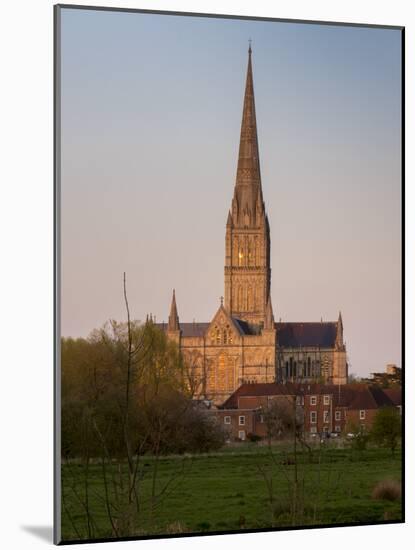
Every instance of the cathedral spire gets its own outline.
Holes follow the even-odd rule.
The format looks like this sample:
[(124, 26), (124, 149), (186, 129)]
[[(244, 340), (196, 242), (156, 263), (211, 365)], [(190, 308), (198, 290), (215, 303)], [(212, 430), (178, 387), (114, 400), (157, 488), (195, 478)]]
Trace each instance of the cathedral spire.
[[(249, 44), (247, 70), (240, 137), (239, 153), (233, 199), (226, 226), (225, 245), (225, 293), (224, 306), (230, 315), (242, 320), (264, 326), (266, 322), (266, 313), (271, 283), (270, 252), (270, 230), (262, 194), (255, 109), (252, 68), (252, 50)], [(273, 328), (272, 307), (269, 303), (269, 327)]]
[(168, 331), (180, 331), (179, 317), (178, 317), (176, 301), (175, 294), (175, 289), (173, 289), (173, 293), (172, 298), (170, 313), (168, 323)]
[(235, 187), (232, 212), (234, 224), (246, 227), (257, 225), (257, 207), (262, 213), (262, 195), (257, 132), (253, 82), (252, 63), (252, 51), (250, 43), (248, 51), (248, 63), (241, 128), (239, 152)]

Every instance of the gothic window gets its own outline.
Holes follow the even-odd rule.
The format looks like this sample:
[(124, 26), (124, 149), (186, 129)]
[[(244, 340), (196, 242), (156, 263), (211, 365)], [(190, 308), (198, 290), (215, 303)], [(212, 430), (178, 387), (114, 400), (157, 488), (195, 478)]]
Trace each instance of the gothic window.
[(243, 310), (243, 303), (242, 305), (243, 299), (243, 290), (241, 285), (239, 285), (238, 290), (238, 298), (237, 303), (238, 301), (238, 310), (241, 311)]
[(224, 329), (223, 332), (223, 343), (226, 344), (228, 343), (228, 333), (226, 329)]
[(251, 311), (252, 307), (252, 288), (253, 287), (249, 286), (247, 292), (247, 311)]
[(311, 375), (311, 361), (310, 357), (308, 357), (307, 362), (307, 377), (310, 377)]
[(260, 265), (260, 249), (258, 239), (256, 236), (255, 241), (255, 265), (258, 266)]
[(250, 266), (254, 264), (254, 257), (252, 240), (250, 238), (248, 245), (248, 265)]
[(220, 344), (221, 342), (221, 336), (220, 331), (218, 327), (215, 327), (216, 337), (216, 344)]
[(243, 259), (244, 257), (243, 248), (240, 244), (238, 254), (238, 265), (241, 266), (243, 265)]

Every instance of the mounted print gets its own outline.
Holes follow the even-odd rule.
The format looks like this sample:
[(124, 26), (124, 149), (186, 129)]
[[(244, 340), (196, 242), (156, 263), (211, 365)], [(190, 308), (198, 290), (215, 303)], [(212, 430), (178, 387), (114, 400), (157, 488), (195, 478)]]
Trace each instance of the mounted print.
[(55, 375), (55, 543), (189, 536), (403, 522), (402, 417), (403, 161), (403, 28), (174, 13), (55, 5), (56, 370)]

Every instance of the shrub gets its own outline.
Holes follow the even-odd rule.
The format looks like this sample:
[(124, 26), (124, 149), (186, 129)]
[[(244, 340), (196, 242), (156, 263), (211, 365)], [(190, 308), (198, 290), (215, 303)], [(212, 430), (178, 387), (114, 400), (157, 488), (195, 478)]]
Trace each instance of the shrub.
[(256, 443), (262, 439), (261, 436), (258, 435), (253, 433), (248, 433), (247, 435), (247, 439), (252, 442), (255, 443)]
[(376, 500), (384, 500), (395, 501), (401, 499), (401, 483), (395, 480), (384, 480), (377, 483), (374, 488), (372, 494), (372, 498)]
[(371, 436), (374, 442), (391, 450), (393, 455), (400, 439), (402, 430), (400, 414), (398, 410), (394, 407), (385, 407), (377, 411), (373, 424), (371, 432)]

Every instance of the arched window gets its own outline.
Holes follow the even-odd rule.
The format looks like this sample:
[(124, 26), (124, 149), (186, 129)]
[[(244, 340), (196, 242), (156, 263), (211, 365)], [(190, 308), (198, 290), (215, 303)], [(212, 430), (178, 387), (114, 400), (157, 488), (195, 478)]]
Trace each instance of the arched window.
[(226, 329), (224, 329), (223, 332), (223, 343), (226, 344), (228, 343), (228, 333)]
[(216, 344), (220, 344), (221, 342), (221, 336), (220, 331), (218, 327), (215, 327), (216, 337)]
[(249, 266), (254, 265), (254, 256), (252, 239), (249, 239), (248, 244), (248, 264)]
[(243, 265), (244, 251), (242, 246), (240, 243), (238, 253), (238, 265), (241, 266)]
[(243, 292), (242, 285), (239, 285), (238, 290), (238, 294), (237, 307), (239, 311), (243, 311)]
[(258, 266), (260, 265), (260, 249), (259, 242), (257, 237), (255, 237), (255, 265)]
[(312, 358), (308, 357), (307, 362), (307, 377), (310, 377), (311, 375), (311, 359)]
[(250, 286), (248, 286), (247, 293), (247, 306), (246, 310), (249, 311), (253, 310), (252, 309), (252, 287)]

